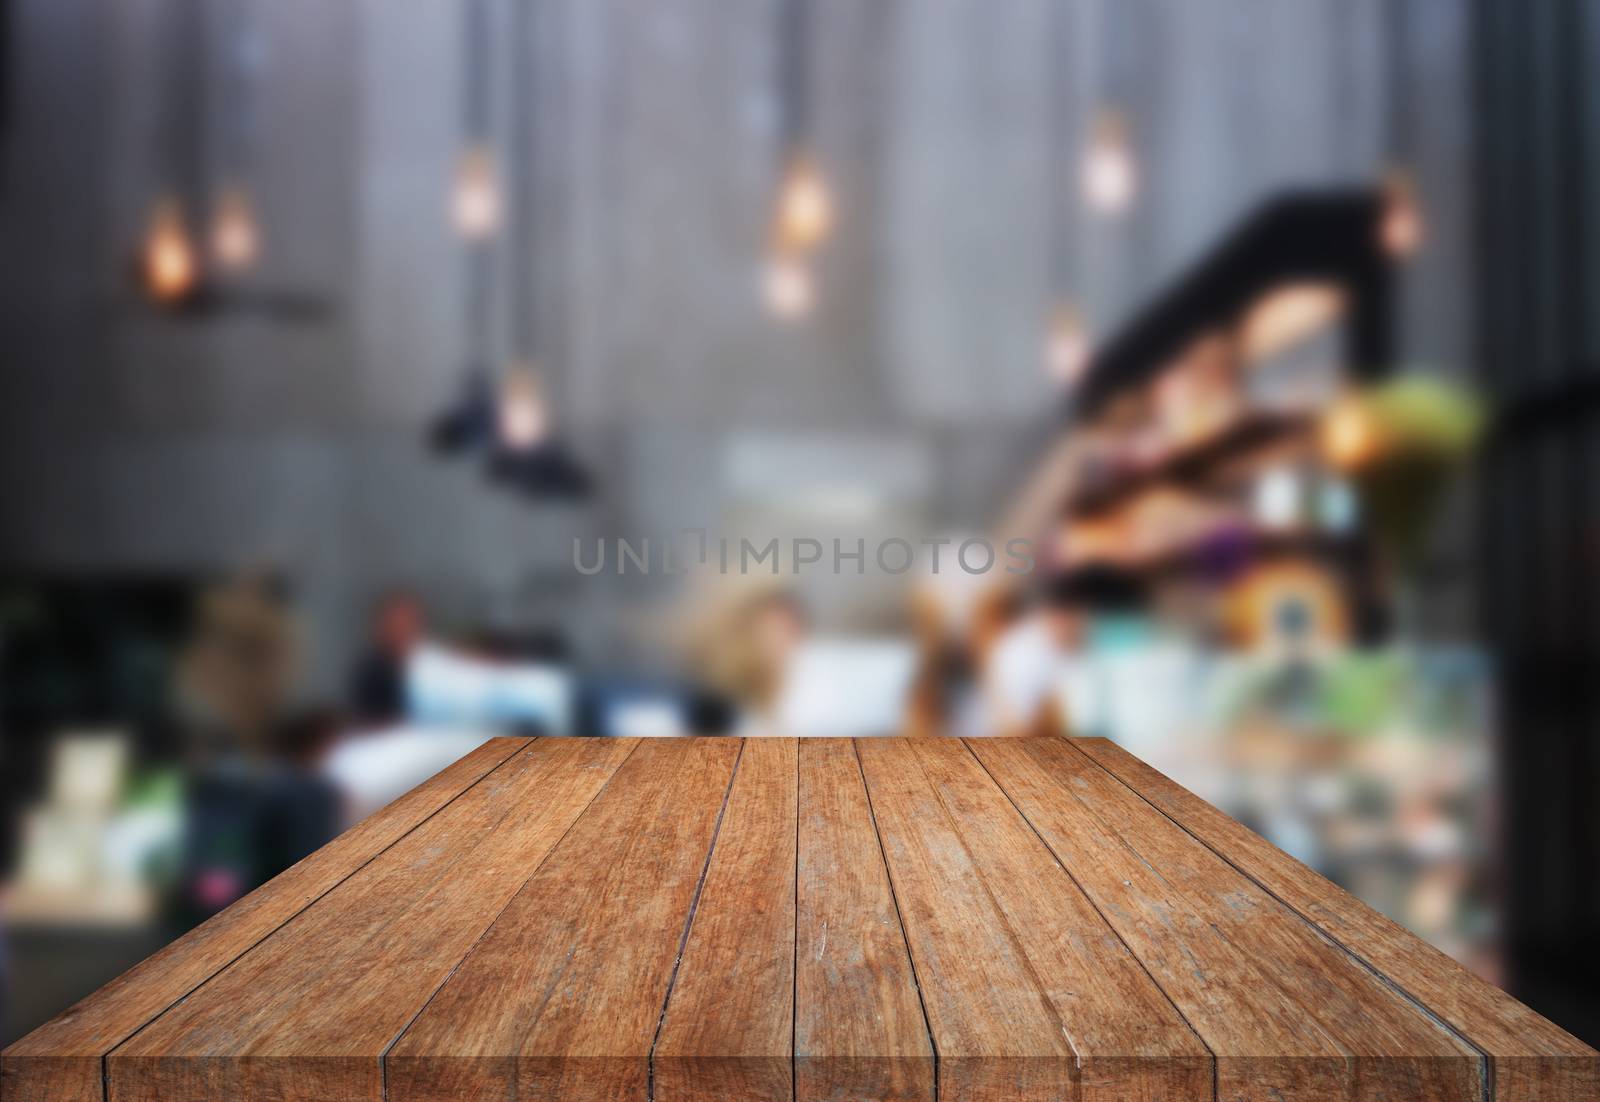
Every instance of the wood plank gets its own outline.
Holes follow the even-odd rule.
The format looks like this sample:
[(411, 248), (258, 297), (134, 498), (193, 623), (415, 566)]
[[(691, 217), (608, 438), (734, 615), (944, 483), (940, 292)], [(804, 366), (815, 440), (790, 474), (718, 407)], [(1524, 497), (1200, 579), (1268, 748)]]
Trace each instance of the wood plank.
[(960, 741), (940, 739), (910, 742), (995, 904), (999, 908), (1062, 1025), (1074, 1053), (1079, 1098), (1087, 1102), (1123, 1102), (1128, 1099), (1198, 1099), (1210, 1096), (1213, 1080), (1212, 1055), (970, 751)]
[(1004, 914), (991, 897), (979, 869), (921, 767), (914, 740), (861, 739), (856, 745), (937, 1054), (938, 1097), (946, 1102), (1018, 1102), (1075, 1097), (1075, 1055), (1060, 1021)]
[(634, 740), (540, 739), (526, 748), (116, 1050), (106, 1060), (111, 1102), (149, 1102), (186, 1097), (231, 1098), (382, 1099), (382, 1055), (634, 749)]
[(481, 779), (527, 745), (526, 738), (494, 738), (339, 836), (333, 841), (20, 1040), (0, 1054), (0, 1095), (17, 1102), (103, 1102), (102, 1058), (114, 1048)]
[[(6, 1098), (289, 1098), (744, 1099), (1028, 1100), (1438, 1100), (1541, 1100), (1596, 1097), (1600, 1057), (1108, 742), (1042, 738), (1009, 740), (506, 741), (504, 760), (480, 751), (339, 840), (378, 850), (131, 1029), (104, 1059), (41, 1047), (6, 1065)], [(302, 892), (311, 858), (287, 882)]]
[(1593, 1049), (1323, 877), (1107, 739), (1073, 739), (1077, 747), (1243, 873), (1428, 1008), (1489, 1056), (1494, 1066), (1495, 1098), (1507, 1102), (1530, 1102), (1550, 1098), (1600, 1098), (1600, 1054)]
[(579, 1101), (646, 1098), (648, 1089), (648, 1060), (671, 978), (742, 744), (735, 739), (645, 740), (392, 1049), (385, 1061), (389, 1100), (452, 1098)]
[(655, 1102), (777, 1102), (792, 1099), (795, 986), (796, 805), (797, 747), (795, 739), (759, 738), (746, 742), (718, 833), (716, 844), (651, 1060)]
[(1482, 1097), (1482, 1056), (1317, 931), (1234, 870), (1063, 739), (971, 740), (969, 744), (1217, 1057), (1218, 1098), (1248, 1100), (1413, 1099), (1475, 1101)]
[(796, 944), (795, 1088), (799, 1102), (847, 1102), (867, 1098), (883, 1102), (934, 1102), (934, 1057), (909, 957), (855, 750), (848, 739), (807, 739), (799, 744), (799, 830)]

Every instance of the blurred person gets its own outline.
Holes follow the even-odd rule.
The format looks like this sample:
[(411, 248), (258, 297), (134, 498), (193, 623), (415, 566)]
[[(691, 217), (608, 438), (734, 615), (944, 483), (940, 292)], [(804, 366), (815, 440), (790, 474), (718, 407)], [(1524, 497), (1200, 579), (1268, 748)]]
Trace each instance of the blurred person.
[(213, 586), (201, 596), (190, 637), (179, 660), (177, 678), (179, 709), (184, 719), (191, 760), (201, 765), (234, 756), (259, 757), (268, 754), (271, 733), (284, 716), (292, 690), (300, 651), (298, 633), (282, 581), (266, 574), (244, 574)]
[(779, 712), (784, 688), (798, 651), (809, 633), (809, 619), (798, 597), (785, 588), (758, 586), (724, 596), (693, 630), (688, 649), (691, 680), (695, 686), (691, 719), (715, 727), (715, 732), (694, 730), (690, 733), (782, 734)]
[(331, 839), (339, 828), (341, 799), (337, 787), (314, 772), (341, 725), (332, 712), (290, 713), (300, 652), (298, 632), (285, 585), (272, 575), (248, 573), (226, 580), (202, 594), (191, 637), (179, 663), (178, 688), (191, 772), (183, 796), (184, 842), (177, 887), (169, 915), (179, 931), (210, 917)]
[(741, 612), (728, 639), (726, 672), (732, 676), (729, 684), (742, 718), (736, 733), (751, 735), (774, 735), (792, 733), (783, 730), (781, 704), (799, 651), (809, 634), (809, 619), (798, 597), (785, 589), (760, 595)]
[(1019, 613), (994, 643), (982, 671), (983, 730), (972, 733), (983, 735), (1018, 736), (1065, 728), (1053, 695), (1063, 665), (1081, 655), (1087, 634), (1086, 615), (1080, 604), (1070, 576), (1057, 579), (1049, 585), (1037, 607)]
[(1048, 585), (1036, 609), (1017, 618), (995, 643), (982, 671), (987, 735), (1098, 734), (1104, 708), (1098, 700), (1098, 671), (1089, 646), (1095, 619), (1136, 610), (1143, 602), (1143, 587), (1133, 575), (1110, 566), (1087, 566), (1056, 577)]
[(991, 587), (978, 592), (953, 591), (949, 585), (920, 589), (912, 601), (913, 623), (919, 657), (909, 696), (904, 733), (910, 736), (981, 736), (993, 733), (980, 687), (998, 645), (1020, 622), (1025, 612), (1017, 594), (1010, 587)]
[(370, 615), (366, 648), (356, 662), (350, 677), (349, 697), (354, 720), (359, 726), (374, 727), (390, 726), (403, 720), (407, 713), (406, 675), (409, 657), (426, 636), (426, 617), (422, 602), (412, 591), (394, 588), (384, 593), (375, 601)]
[(316, 772), (344, 726), (342, 717), (329, 709), (310, 709), (276, 726), (260, 760), (219, 763), (198, 773), (189, 784), (185, 804), (185, 848), (173, 918), (183, 930), (205, 920), (332, 840), (340, 830), (342, 797), (336, 785)]

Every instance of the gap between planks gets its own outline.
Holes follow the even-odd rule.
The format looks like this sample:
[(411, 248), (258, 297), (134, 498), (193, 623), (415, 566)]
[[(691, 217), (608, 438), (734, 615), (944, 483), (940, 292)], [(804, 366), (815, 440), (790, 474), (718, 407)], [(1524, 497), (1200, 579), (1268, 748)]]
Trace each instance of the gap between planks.
[(795, 749), (795, 825), (793, 909), (794, 923), (791, 971), (791, 1082), (790, 1102), (798, 1102), (798, 1037), (799, 1015), (798, 995), (800, 962), (799, 957), (800, 895), (800, 846), (802, 813), (801, 764), (801, 746), (797, 739)]
[(517, 889), (487, 923), (469, 948), (451, 968), (418, 1009), (395, 1034), (385, 1046), (379, 1057), (380, 1082), (383, 1102), (387, 1102), (389, 1096), (387, 1060), (390, 1052), (472, 954), (527, 884), (533, 878), (598, 798), (605, 791), (642, 744), (640, 739), (632, 747), (546, 852), (529, 872)]
[[(706, 857), (692, 898), (648, 1056), (647, 1102), (655, 1102), (655, 1054), (670, 1005), (683, 955), (690, 937), (702, 893), (714, 858), (722, 824), (737, 778), (748, 739), (742, 739), (739, 753), (725, 790)], [(906, 931), (898, 897), (890, 875), (871, 795), (857, 747), (857, 740), (850, 739), (851, 751), (865, 798), (885, 881), (895, 908), (897, 924), (911, 970), (930, 1050), (933, 1054), (932, 1101), (939, 1101), (939, 1056)], [(795, 924), (792, 941), (791, 1028), (791, 1102), (796, 1102), (798, 1095), (798, 1053), (797, 1049), (799, 950), (798, 939), (801, 789), (800, 739), (796, 739), (795, 771), (796, 813), (795, 831), (796, 837), (794, 874)]]
[[(1071, 739), (1061, 738), (1075, 755), (1138, 797), (1142, 804), (1153, 809), (1165, 820), (1176, 826), (1188, 837), (1222, 861), (1317, 934), (1367, 971), (1442, 1029), (1477, 1054), (1481, 1069), (1482, 1096), (1486, 1102), (1494, 1097), (1494, 1064), (1486, 1051), (1463, 1034), (1400, 984), (1296, 907), (1292, 905), (1222, 851), (1208, 842), (1146, 795), (1143, 791), (1081, 749)], [(100, 1057), (102, 1097), (109, 1099), (109, 1055), (141, 1033), (163, 1015), (198, 992), (216, 976), (230, 967), (326, 896), (480, 784), (503, 768), (535, 742), (531, 739), (512, 749), (495, 765), (388, 843), (371, 854), (367, 858), (310, 900), (300, 909), (247, 946), (211, 975), (144, 1022)], [(685, 920), (672, 970), (648, 1056), (648, 1098), (653, 1102), (655, 1053), (677, 978), (687, 940), (690, 936), (703, 889), (714, 857), (722, 823), (735, 785), (747, 740), (741, 738), (739, 751), (724, 792), (711, 839)], [(852, 739), (851, 744), (885, 875), (908, 959), (933, 1058), (933, 1098), (938, 1102), (941, 1064), (937, 1041), (931, 1028), (920, 977), (905, 926), (899, 895), (888, 872), (888, 863), (871, 790), (862, 765), (857, 740)], [(1044, 842), (1036, 826), (1016, 803), (1007, 789), (972, 750), (966, 739), (962, 740), (964, 749), (1005, 796), (1012, 808), (1045, 847), (1074, 884), (1078, 884), (1076, 876)], [(795, 891), (798, 915), (799, 877), (798, 873), (801, 782), (798, 747), (796, 757), (796, 848)], [(797, 1028), (798, 922), (797, 916), (793, 953), (794, 957), (795, 993), (792, 997), (792, 1039)], [(562, 837), (569, 833), (628, 760), (624, 758), (618, 767), (568, 826)], [(386, 1058), (389, 1051), (415, 1019), (415, 1014), (385, 1048), (379, 1060), (382, 1070), (384, 1098), (387, 1099), (387, 1071)], [(791, 1100), (797, 1091), (797, 1073), (798, 1053), (793, 1039), (791, 1045)], [(1217, 1058), (1212, 1052), (1213, 1070), (1213, 1099), (1217, 1096)], [(1199, 1034), (1175, 1004), (1173, 1009), (1198, 1038)], [(432, 1002), (438, 991), (437, 987), (418, 1010), (418, 1016)], [(1129, 948), (1130, 955), (1149, 976), (1149, 970)], [(1105, 917), (1091, 897), (1089, 901), (1104, 922)], [(1171, 1003), (1171, 999), (1151, 975), (1152, 982)], [(474, 946), (463, 955), (462, 962), (471, 955), (478, 942), (474, 942)], [(446, 983), (459, 967), (459, 961), (445, 978)], [(1107, 921), (1107, 926), (1121, 942), (1121, 937)], [(530, 878), (539, 870), (537, 866), (528, 873)], [(629, 751), (629, 759), (637, 749)], [(486, 929), (493, 926), (492, 920)]]
[(857, 764), (863, 790), (866, 796), (869, 816), (878, 845), (880, 857), (894, 907), (924, 1022), (933, 1058), (932, 1079), (932, 1102), (940, 1102), (941, 1061), (937, 1040), (932, 1029), (909, 935), (906, 930), (904, 919), (877, 819), (870, 786), (867, 781), (859, 750), (859, 739), (851, 739), (851, 748)]
[[(722, 824), (749, 738), (741, 738), (739, 747), (713, 828), (708, 850), (692, 896), (664, 996), (660, 1013), (647, 1057), (646, 1102), (654, 1102), (655, 1090), (655, 1053), (664, 1025), (668, 1009), (705, 883), (715, 852)], [(798, 785), (798, 750), (796, 756), (797, 781)], [(791, 1051), (791, 1067), (793, 1076), (793, 1055)]]
[[(1493, 1102), (1495, 1085), (1494, 1063), (1486, 1051), (1399, 983), (1279, 895), (1222, 851), (1211, 844), (1125, 779), (1079, 747), (1072, 738), (1056, 736), (1086, 763), (1102, 772), (1227, 865), (1361, 967), (1440, 1028), (1477, 1054), (1480, 1068), (1480, 1096), (1483, 1102)], [(1214, 1061), (1214, 1081), (1216, 1077), (1216, 1065)], [(1214, 1099), (1217, 1090), (1214, 1082)]]
[(110, 1102), (110, 1078), (109, 1057), (173, 1009), (198, 993), (201, 989), (257, 948), (388, 851), (532, 746), (538, 739), (528, 738), (510, 747), (506, 756), (431, 812), (423, 817), (333, 883), (231, 958), (192, 988), (151, 1016), (100, 1056), (102, 1102)]
[(1119, 942), (1184, 1024), (1210, 1056), (1212, 1075), (1212, 1102), (1217, 1102), (1220, 1095), (1220, 1077), (1218, 1056), (1144, 962), (1106, 917), (1100, 905), (1083, 886), (1074, 872), (1066, 865), (989, 767), (972, 749), (968, 739), (962, 738), (962, 745), (968, 756), (974, 760), (1004, 796), (1012, 808), (1049, 855), (1068, 877), (1107, 929)]

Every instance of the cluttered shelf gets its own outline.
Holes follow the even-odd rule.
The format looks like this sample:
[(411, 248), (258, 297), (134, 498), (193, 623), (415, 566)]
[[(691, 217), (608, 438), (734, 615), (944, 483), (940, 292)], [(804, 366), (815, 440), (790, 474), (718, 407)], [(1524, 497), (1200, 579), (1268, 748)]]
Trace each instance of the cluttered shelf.
[(1392, 625), (1406, 616), (1417, 549), (1481, 421), (1471, 395), (1435, 377), (1395, 370), (1391, 352), (1393, 246), (1415, 229), (1404, 188), (1370, 190), (1284, 194), (1247, 215), (1087, 359), (1058, 435), (1019, 495), (1007, 523), (1041, 534), (1051, 575), (1064, 593), (1122, 578), (1060, 684), (1060, 711), (1074, 733), (1112, 734), (1314, 866), (1484, 975), (1499, 976), (1496, 887), (1472, 841), (1491, 829), (1490, 713), (1485, 658), (1477, 649), (1397, 644)]
[(1134, 500), (1141, 493), (1154, 487), (1193, 484), (1213, 469), (1251, 453), (1307, 434), (1315, 426), (1315, 419), (1305, 413), (1284, 413), (1255, 410), (1241, 415), (1221, 429), (1194, 441), (1181, 444), (1148, 465), (1110, 475), (1091, 483), (1067, 502), (1064, 512), (1073, 519), (1088, 519), (1110, 513)]

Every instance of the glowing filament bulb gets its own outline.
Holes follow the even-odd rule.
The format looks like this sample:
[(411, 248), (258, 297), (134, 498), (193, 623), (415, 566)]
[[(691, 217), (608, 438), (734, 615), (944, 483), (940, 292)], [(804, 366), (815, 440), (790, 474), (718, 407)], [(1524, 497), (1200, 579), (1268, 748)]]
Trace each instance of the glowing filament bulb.
[(468, 240), (476, 241), (485, 239), (497, 229), (500, 220), (501, 202), (494, 158), (490, 149), (481, 145), (470, 148), (464, 152), (458, 165), (451, 203), (452, 217), (457, 230)]
[(501, 441), (509, 449), (523, 451), (535, 448), (545, 440), (548, 432), (548, 413), (537, 379), (536, 372), (531, 364), (520, 362), (508, 367), (501, 385), (497, 420)]
[(154, 209), (144, 244), (143, 267), (146, 284), (152, 297), (161, 302), (175, 302), (192, 290), (198, 278), (198, 261), (183, 218), (181, 207), (175, 198), (161, 200)]
[(805, 154), (796, 154), (791, 160), (781, 187), (778, 203), (776, 232), (779, 240), (787, 249), (808, 250), (820, 244), (831, 231), (834, 219), (833, 201), (826, 182), (816, 164)]
[(1322, 451), (1330, 465), (1339, 470), (1350, 471), (1362, 467), (1376, 456), (1379, 443), (1377, 430), (1370, 411), (1358, 400), (1349, 399), (1336, 404), (1324, 417), (1320, 433)]
[(1137, 186), (1137, 176), (1124, 122), (1117, 112), (1108, 110), (1102, 112), (1096, 121), (1091, 141), (1085, 155), (1082, 182), (1085, 199), (1091, 209), (1104, 214), (1113, 215), (1122, 213), (1131, 205)]
[(1090, 342), (1079, 311), (1073, 305), (1063, 304), (1053, 312), (1046, 343), (1046, 364), (1052, 378), (1063, 385), (1074, 385), (1082, 376), (1090, 357)]
[(1379, 231), (1381, 244), (1386, 254), (1396, 259), (1408, 259), (1420, 249), (1424, 235), (1424, 226), (1414, 184), (1409, 174), (1395, 169), (1388, 174), (1383, 187), (1384, 204)]
[(260, 256), (260, 234), (252, 203), (242, 188), (230, 188), (219, 197), (211, 235), (212, 250), (219, 263), (227, 268), (237, 270), (252, 266)]
[(804, 258), (789, 250), (779, 250), (768, 259), (763, 275), (763, 288), (767, 305), (772, 314), (785, 321), (795, 321), (810, 313), (815, 301), (815, 289), (811, 269)]

